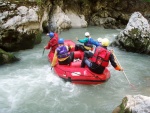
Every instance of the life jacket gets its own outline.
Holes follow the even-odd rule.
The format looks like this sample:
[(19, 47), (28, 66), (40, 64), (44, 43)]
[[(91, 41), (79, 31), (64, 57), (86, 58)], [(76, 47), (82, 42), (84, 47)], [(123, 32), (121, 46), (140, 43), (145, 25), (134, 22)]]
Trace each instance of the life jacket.
[(58, 34), (56, 33), (54, 33), (54, 37), (50, 39), (50, 40), (46, 48), (49, 49), (51, 46), (51, 51), (55, 52), (55, 50), (58, 46)]
[(50, 40), (55, 40), (56, 43), (53, 43), (55, 41), (52, 41), (52, 46), (52, 47), (56, 49), (58, 45), (58, 34), (56, 33), (54, 33), (54, 37)]
[(90, 41), (90, 37), (87, 42), (84, 43), (84, 46), (91, 47), (92, 49), (93, 46)]
[(66, 46), (59, 46), (57, 49), (57, 57), (60, 58), (65, 58), (69, 56), (69, 54)]
[(109, 58), (111, 53), (106, 49), (102, 47), (97, 47), (93, 56), (91, 59), (91, 61), (97, 64), (98, 65), (105, 67), (107, 67), (109, 63)]

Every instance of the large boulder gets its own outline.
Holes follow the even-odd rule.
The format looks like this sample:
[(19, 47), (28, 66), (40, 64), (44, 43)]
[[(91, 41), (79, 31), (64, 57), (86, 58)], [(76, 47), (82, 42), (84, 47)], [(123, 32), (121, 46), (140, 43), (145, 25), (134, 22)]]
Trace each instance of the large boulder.
[(0, 2), (0, 48), (1, 48), (7, 51), (17, 51), (19, 50), (33, 48), (35, 44), (40, 43), (41, 41), (42, 25), (45, 20), (48, 20), (48, 13), (46, 13), (45, 9), (43, 9), (39, 6), (38, 6), (36, 2), (32, 1), (26, 1), (22, 6), (21, 2), (13, 1), (8, 2), (4, 1), (6, 2)]
[(64, 29), (75, 28), (87, 27), (87, 21), (86, 23), (84, 15), (81, 15), (71, 11), (72, 10), (61, 10), (63, 9), (59, 6), (55, 6), (55, 8), (53, 14), (51, 16), (49, 26), (51, 31), (55, 31), (58, 32)]
[(112, 45), (117, 46), (128, 51), (130, 51), (140, 53), (150, 54), (150, 26), (146, 18), (143, 17), (141, 13), (137, 12), (136, 12), (132, 14), (126, 27), (123, 31), (121, 31), (119, 35), (118, 35), (116, 39), (112, 44)]
[(66, 15), (67, 15), (71, 22), (71, 26), (72, 28), (76, 28), (87, 27), (87, 21), (85, 21), (85, 16), (84, 15), (80, 15), (75, 13), (71, 11), (66, 11)]
[(7, 30), (2, 30), (0, 31), (1, 35), (0, 36), (0, 48), (1, 48), (6, 51), (9, 52), (21, 50), (28, 49), (30, 49), (34, 47), (34, 43), (36, 42), (35, 34), (33, 33), (28, 34), (24, 33), (20, 33), (20, 32), (16, 30), (9, 29)]
[(56, 9), (55, 9), (50, 21), (50, 29), (53, 31), (58, 31), (62, 29), (67, 29), (71, 28), (71, 22), (69, 18), (68, 17), (61, 8), (62, 7), (57, 6)]
[(114, 109), (112, 113), (150, 113), (150, 97), (141, 95), (127, 95), (127, 96), (123, 98), (122, 102), (119, 106)]

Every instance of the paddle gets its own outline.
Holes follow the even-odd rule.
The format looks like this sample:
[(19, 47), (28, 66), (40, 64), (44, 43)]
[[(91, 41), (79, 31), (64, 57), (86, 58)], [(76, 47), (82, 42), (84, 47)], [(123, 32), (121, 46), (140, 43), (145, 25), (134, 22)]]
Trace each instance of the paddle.
[[(116, 56), (113, 50), (112, 55), (113, 53), (114, 57), (121, 68), (122, 68), (121, 63), (120, 65), (119, 61)], [(124, 70), (122, 71), (127, 80), (129, 84), (129, 85), (134, 86), (133, 83), (132, 85), (125, 73)]]
[(42, 54), (43, 57), (45, 50), (45, 49), (44, 47)]

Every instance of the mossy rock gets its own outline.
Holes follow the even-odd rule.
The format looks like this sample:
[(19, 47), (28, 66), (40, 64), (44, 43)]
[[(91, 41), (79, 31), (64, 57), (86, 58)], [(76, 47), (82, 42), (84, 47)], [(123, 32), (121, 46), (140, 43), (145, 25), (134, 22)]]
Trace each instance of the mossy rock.
[(1, 48), (6, 51), (12, 51), (10, 52), (15, 51), (28, 49), (32, 49), (33, 48), (35, 44), (39, 44), (41, 41), (41, 33), (42, 35), (41, 31), (37, 30), (38, 31), (32, 31), (25, 33), (20, 33), (19, 31), (8, 29), (10, 30), (7, 30), (1, 31), (0, 47)]
[(20, 59), (15, 57), (13, 54), (6, 52), (0, 48), (0, 65), (7, 64), (8, 63), (12, 63), (20, 60)]
[(35, 38), (36, 36), (35, 43), (36, 44), (37, 44), (41, 43), (42, 39), (41, 36), (42, 38), (42, 33), (43, 32), (39, 31), (37, 32)]
[(124, 97), (121, 104), (119, 106), (114, 109), (112, 113), (132, 113), (132, 111), (128, 108), (126, 108), (128, 100), (127, 97)]

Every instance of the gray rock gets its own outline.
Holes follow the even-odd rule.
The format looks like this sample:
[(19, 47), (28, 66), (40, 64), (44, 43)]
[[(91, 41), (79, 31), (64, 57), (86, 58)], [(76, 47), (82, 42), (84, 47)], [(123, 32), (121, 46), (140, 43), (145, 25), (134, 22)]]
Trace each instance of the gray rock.
[(122, 102), (119, 106), (114, 109), (112, 113), (150, 113), (150, 97), (141, 95), (127, 95), (127, 96), (123, 98)]
[(146, 18), (143, 17), (141, 13), (137, 12), (136, 12), (132, 14), (126, 27), (123, 31), (121, 31), (119, 35), (116, 38), (116, 39), (111, 45), (117, 46), (121, 48), (127, 50), (125, 51), (130, 51), (140, 53), (150, 54), (149, 48), (150, 44), (150, 26)]

